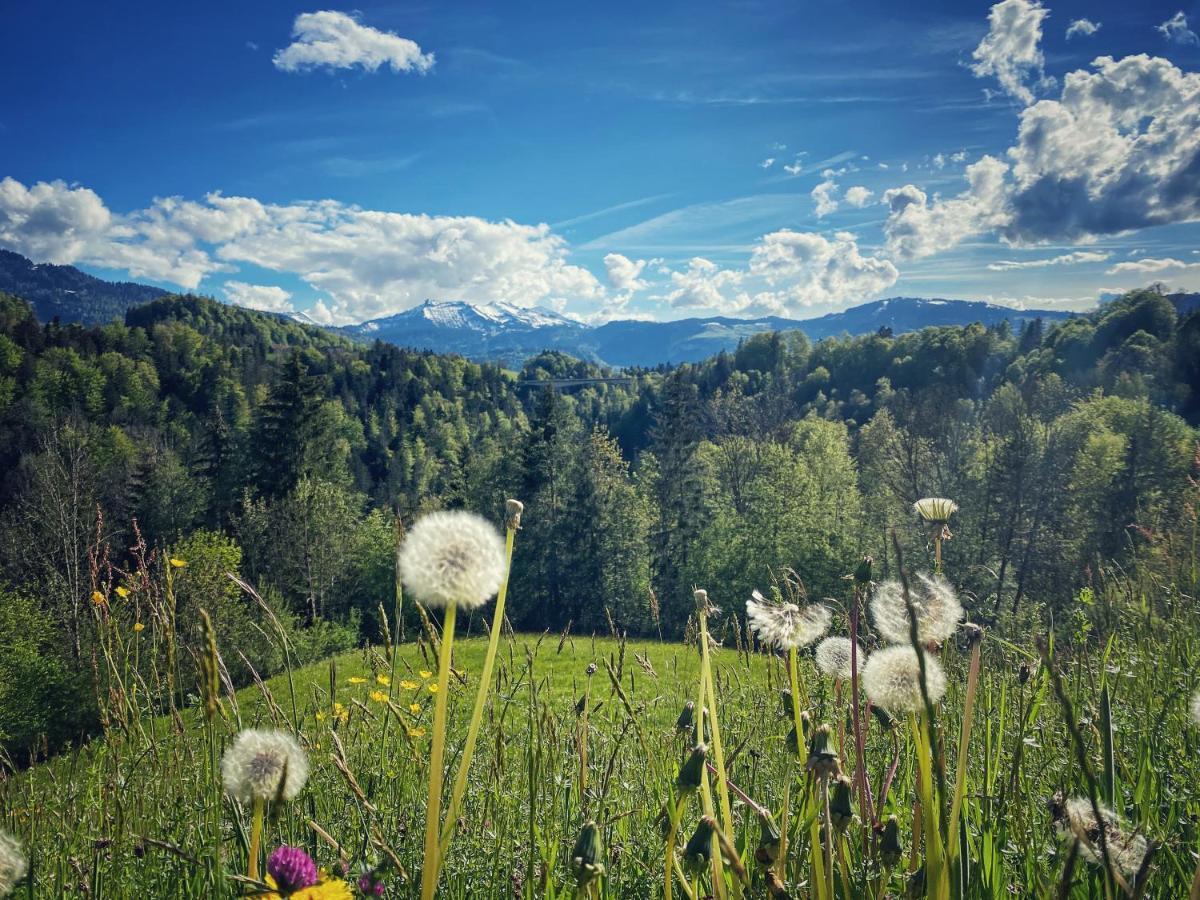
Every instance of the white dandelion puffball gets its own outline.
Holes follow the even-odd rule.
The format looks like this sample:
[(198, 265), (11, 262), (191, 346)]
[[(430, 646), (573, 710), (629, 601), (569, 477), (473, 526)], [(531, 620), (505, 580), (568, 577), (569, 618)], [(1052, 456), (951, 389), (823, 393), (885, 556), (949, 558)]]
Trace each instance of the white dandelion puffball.
[[(1100, 843), (1100, 832), (1091, 802), (1087, 797), (1075, 797), (1065, 801), (1054, 824), (1061, 839), (1078, 841), (1081, 856), (1092, 865), (1104, 865)], [(1099, 809), (1104, 825), (1105, 848), (1112, 863), (1125, 878), (1132, 878), (1140, 869), (1148, 849), (1147, 841), (1141, 834), (1127, 832), (1118, 816), (1102, 804)]]
[(1193, 719), (1197, 724), (1200, 724), (1200, 688), (1192, 695), (1190, 706), (1190, 712)]
[(505, 546), (498, 530), (481, 516), (466, 511), (440, 511), (423, 516), (410, 530), (400, 551), (399, 563), (403, 585), (428, 607), (460, 606), (470, 610), (482, 606), (497, 593), (505, 575)]
[[(962, 606), (952, 586), (941, 575), (918, 574), (910, 585), (909, 596), (916, 614), (918, 638), (922, 644), (941, 643), (952, 637), (964, 615)], [(892, 580), (876, 585), (870, 605), (871, 616), (876, 629), (886, 641), (896, 644), (910, 644), (909, 618), (902, 583)]]
[[(907, 713), (924, 711), (924, 703), (920, 683), (920, 660), (911, 646), (892, 646), (875, 651), (863, 667), (862, 676), (863, 688), (871, 702), (892, 713)], [(931, 703), (937, 703), (946, 693), (946, 680), (944, 671), (938, 661), (922, 651), (925, 663), (927, 689)]]
[(950, 518), (959, 508), (955, 502), (946, 498), (924, 498), (915, 502), (913, 507), (915, 512), (924, 520), (930, 522), (947, 522)]
[(750, 627), (764, 644), (786, 649), (794, 649), (810, 645), (824, 634), (831, 625), (832, 615), (828, 608), (819, 604), (811, 604), (803, 608), (790, 603), (775, 604), (769, 602), (756, 590), (746, 605), (747, 617)]
[[(818, 644), (815, 651), (815, 662), (817, 667), (823, 674), (841, 681), (850, 681), (852, 677), (851, 640), (844, 637), (828, 637)], [(856, 650), (855, 658), (860, 676), (867, 657), (860, 644)]]
[(6, 832), (0, 830), (0, 897), (8, 896), (14, 888), (25, 876), (28, 870), (28, 863), (22, 852), (20, 843), (12, 836)]
[(233, 743), (224, 753), (221, 766), (225, 791), (231, 797), (244, 803), (257, 799), (272, 800), (279, 796), (290, 801), (303, 789), (309, 774), (308, 759), (296, 740), (288, 732), (247, 729), (240, 732)]

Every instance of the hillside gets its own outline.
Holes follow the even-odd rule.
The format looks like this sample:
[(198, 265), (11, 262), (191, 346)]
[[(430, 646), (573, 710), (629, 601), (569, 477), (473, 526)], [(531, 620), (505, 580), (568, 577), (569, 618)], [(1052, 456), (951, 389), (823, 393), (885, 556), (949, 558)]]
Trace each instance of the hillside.
[(170, 293), (160, 288), (131, 282), (112, 282), (97, 278), (69, 265), (35, 264), (20, 254), (0, 249), (0, 291), (16, 295), (30, 302), (39, 321), (45, 323), (57, 319), (64, 323), (100, 324), (120, 318), (131, 308)]

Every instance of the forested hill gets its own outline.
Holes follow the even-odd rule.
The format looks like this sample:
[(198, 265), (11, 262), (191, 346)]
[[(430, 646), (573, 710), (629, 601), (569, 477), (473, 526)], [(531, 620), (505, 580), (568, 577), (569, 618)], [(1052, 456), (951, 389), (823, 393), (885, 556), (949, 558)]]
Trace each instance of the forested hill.
[(86, 673), (99, 622), (130, 627), (139, 611), (106, 604), (100, 616), (89, 598), (159, 564), (164, 550), (189, 564), (178, 580), (178, 629), (185, 646), (195, 639), (200, 607), (212, 612), (222, 646), (237, 646), (246, 660), (230, 662), (235, 682), (279, 666), (273, 644), (252, 627), (259, 615), (223, 576), (233, 569), (257, 586), (290, 633), (299, 658), (311, 658), (377, 634), (379, 601), (392, 595), (395, 530), (431, 507), (466, 506), (497, 517), (507, 495), (528, 505), (507, 613), (517, 629), (607, 630), (609, 621), (636, 634), (679, 633), (687, 620), (692, 585), (711, 585), (731, 607), (785, 566), (796, 570), (813, 596), (838, 595), (848, 565), (867, 551), (885, 573), (894, 562), (886, 535), (893, 524), (909, 547), (923, 538), (911, 525), (909, 504), (920, 495), (949, 495), (963, 506), (946, 552), (987, 615), (1066, 601), (1094, 572), (1098, 554), (1134, 566), (1190, 532), (1186, 510), (1196, 508), (1194, 423), (1200, 418), (1200, 312), (1181, 316), (1167, 297), (1144, 290), (1062, 323), (956, 327), (811, 342), (798, 332), (753, 336), (735, 351), (672, 369), (634, 370), (629, 383), (595, 383), (557, 393), (522, 386), (522, 379), (592, 378), (604, 370), (554, 352), (535, 357), (517, 377), (495, 365), (350, 341), (316, 328), (198, 298), (161, 298), (103, 326), (38, 324), (27, 302), (0, 294), (0, 741), (21, 748), (43, 732), (54, 743), (95, 722)]
[(92, 276), (72, 266), (34, 263), (20, 254), (0, 249), (0, 289), (19, 296), (31, 303), (38, 321), (50, 322), (57, 318), (64, 322), (80, 322), (84, 324), (100, 324), (121, 318), (131, 308), (170, 293), (160, 288), (132, 282), (110, 282)]

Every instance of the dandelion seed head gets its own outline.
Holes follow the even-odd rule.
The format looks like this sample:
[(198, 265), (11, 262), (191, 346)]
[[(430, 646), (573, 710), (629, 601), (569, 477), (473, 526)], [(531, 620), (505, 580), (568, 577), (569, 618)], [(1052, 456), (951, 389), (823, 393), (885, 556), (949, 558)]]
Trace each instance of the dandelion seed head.
[(20, 843), (12, 836), (6, 832), (0, 830), (0, 897), (4, 897), (10, 894), (14, 888), (25, 876), (28, 870), (28, 863), (22, 851)]
[[(964, 614), (963, 609), (952, 586), (942, 576), (919, 573), (910, 585), (909, 596), (916, 616), (918, 637), (921, 643), (942, 643), (953, 635)], [(870, 605), (871, 616), (876, 629), (886, 641), (896, 644), (910, 644), (909, 615), (902, 584), (897, 580), (883, 582), (876, 586)]]
[[(924, 705), (920, 683), (920, 660), (911, 646), (890, 646), (874, 652), (863, 668), (862, 675), (863, 687), (869, 699), (875, 704), (894, 714), (923, 711)], [(926, 671), (926, 685), (931, 703), (936, 703), (944, 696), (946, 688), (945, 674), (939, 662), (923, 652)]]
[(751, 600), (746, 603), (747, 617), (750, 627), (764, 644), (786, 649), (793, 649), (808, 646), (822, 636), (830, 627), (832, 615), (828, 608), (819, 604), (810, 604), (803, 608), (791, 603), (776, 604), (769, 602), (756, 590)]
[(309, 765), (306, 755), (293, 737), (285, 732), (251, 729), (246, 729), (239, 733), (233, 744), (226, 750), (221, 763), (223, 781), (227, 795), (244, 803), (257, 799), (271, 800), (280, 795), (287, 800), (293, 799), (305, 785), (309, 772)]
[[(1057, 835), (1064, 841), (1077, 840), (1081, 857), (1093, 865), (1103, 865), (1103, 856), (1100, 845), (1100, 829), (1090, 799), (1086, 797), (1075, 797), (1064, 800), (1059, 794), (1051, 802), (1051, 810)], [(1105, 844), (1109, 858), (1118, 871), (1128, 880), (1137, 874), (1148, 851), (1148, 843), (1142, 834), (1127, 831), (1120, 818), (1111, 810), (1101, 804), (1100, 812), (1104, 827)]]
[(1190, 712), (1193, 719), (1197, 724), (1200, 724), (1200, 688), (1192, 696), (1190, 704)]
[(946, 498), (923, 498), (914, 503), (914, 511), (924, 520), (931, 523), (946, 523), (959, 507), (955, 502)]
[[(850, 681), (852, 676), (851, 655), (852, 642), (846, 637), (827, 637), (818, 644), (815, 651), (815, 662), (819, 670), (827, 676), (843, 681)], [(857, 666), (860, 675), (867, 656), (860, 645), (856, 651)]]
[(411, 529), (400, 551), (399, 564), (403, 583), (421, 602), (431, 607), (446, 607), (453, 604), (469, 610), (482, 606), (498, 592), (505, 573), (505, 555), (504, 542), (496, 528), (480, 516), (464, 511), (440, 511), (423, 516)]

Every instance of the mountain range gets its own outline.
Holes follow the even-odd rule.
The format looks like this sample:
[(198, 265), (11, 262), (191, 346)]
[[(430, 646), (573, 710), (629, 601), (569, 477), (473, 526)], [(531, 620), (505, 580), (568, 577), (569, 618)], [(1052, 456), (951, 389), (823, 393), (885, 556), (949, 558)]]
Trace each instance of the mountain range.
[[(840, 312), (805, 320), (771, 317), (744, 319), (722, 316), (696, 317), (670, 321), (616, 320), (597, 325), (585, 324), (547, 309), (502, 303), (473, 304), (462, 301), (429, 301), (397, 314), (333, 330), (359, 340), (380, 340), (403, 346), (516, 365), (544, 350), (558, 350), (584, 360), (618, 368), (696, 361), (736, 348), (745, 338), (762, 332), (800, 330), (814, 341), (835, 335), (872, 333), (884, 328), (899, 333), (936, 325), (997, 324), (1007, 320), (1015, 326), (1032, 319), (1057, 320), (1071, 315), (1060, 311), (1018, 309), (977, 301), (899, 297), (865, 303)], [(0, 289), (30, 301), (39, 320), (96, 324), (122, 318), (130, 309), (171, 293), (161, 288), (129, 282), (108, 282), (70, 266), (34, 263), (18, 254), (0, 249)], [(301, 313), (293, 318), (320, 327)]]

